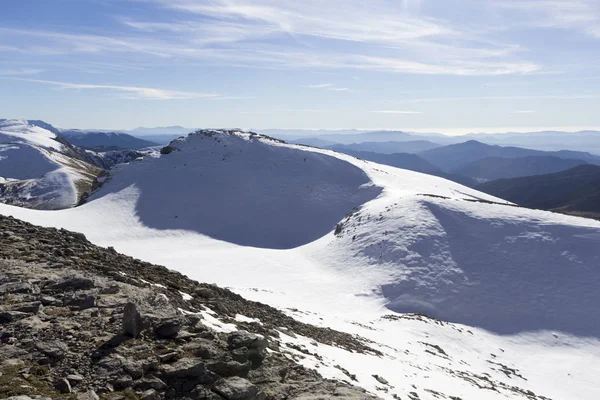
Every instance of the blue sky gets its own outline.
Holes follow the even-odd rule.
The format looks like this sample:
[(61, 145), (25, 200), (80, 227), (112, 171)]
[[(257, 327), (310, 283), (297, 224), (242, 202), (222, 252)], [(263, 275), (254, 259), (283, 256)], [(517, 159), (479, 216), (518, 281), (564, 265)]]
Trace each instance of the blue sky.
[(126, 129), (141, 126), (162, 126), (327, 129), (396, 129), (452, 133), (487, 131), (558, 129), (600, 129), (600, 1), (594, 0), (339, 0), (5, 0), (0, 2), (0, 117), (42, 119), (61, 127)]

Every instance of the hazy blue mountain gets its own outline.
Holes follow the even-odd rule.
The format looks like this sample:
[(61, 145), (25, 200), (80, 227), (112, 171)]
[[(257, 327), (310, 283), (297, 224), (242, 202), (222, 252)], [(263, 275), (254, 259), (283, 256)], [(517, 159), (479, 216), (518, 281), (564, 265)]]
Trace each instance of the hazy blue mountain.
[(59, 135), (65, 138), (71, 143), (79, 147), (104, 151), (104, 150), (127, 149), (138, 149), (158, 145), (158, 143), (152, 141), (144, 140), (122, 132), (95, 132), (75, 130), (61, 130)]
[(137, 137), (143, 136), (166, 135), (186, 136), (188, 134), (197, 130), (197, 128), (188, 128), (180, 126), (169, 126), (165, 127), (140, 127), (133, 129), (127, 131), (127, 133)]
[(420, 156), (434, 165), (446, 172), (453, 173), (457, 172), (470, 163), (490, 157), (514, 158), (534, 156), (555, 156), (560, 158), (577, 159), (585, 161), (589, 163), (600, 163), (600, 157), (589, 153), (570, 151), (547, 152), (510, 146), (506, 147), (502, 146), (485, 144), (477, 141), (472, 140), (462, 143), (445, 146), (419, 153)]
[(335, 144), (327, 146), (329, 148), (338, 151), (343, 151), (347, 150), (352, 151), (366, 151), (384, 154), (403, 153), (409, 153), (414, 154), (440, 147), (442, 146), (439, 144), (424, 140), (416, 140), (418, 141), (395, 142), (396, 141), (388, 142), (367, 142), (348, 144)]
[(565, 159), (555, 156), (527, 156), (514, 158), (498, 157), (489, 157), (466, 164), (459, 168), (454, 170), (455, 173), (486, 181), (504, 178), (511, 178), (536, 175), (541, 175), (560, 172), (588, 162), (578, 159)]
[(171, 141), (179, 137), (186, 136), (187, 136), (187, 133), (183, 135), (175, 134), (167, 134), (145, 135), (140, 135), (142, 136), (134, 135), (134, 136), (140, 139), (154, 142), (163, 145), (169, 144)]
[(326, 140), (318, 138), (301, 138), (303, 139), (299, 139), (289, 140), (288, 143), (299, 144), (316, 147), (325, 148), (329, 146), (335, 145), (338, 143), (328, 140)]
[(600, 217), (600, 166), (585, 164), (562, 172), (551, 174), (517, 178), (497, 180), (478, 185), (476, 189), (513, 202), (523, 206), (565, 212), (573, 214), (582, 213), (591, 213), (586, 215)]
[(594, 131), (566, 132), (558, 131), (544, 131), (540, 132), (518, 133), (480, 134), (473, 134), (462, 136), (462, 140), (472, 139), (491, 144), (495, 144), (505, 146), (514, 146), (546, 151), (568, 150), (590, 152), (596, 154), (600, 154), (600, 131)]

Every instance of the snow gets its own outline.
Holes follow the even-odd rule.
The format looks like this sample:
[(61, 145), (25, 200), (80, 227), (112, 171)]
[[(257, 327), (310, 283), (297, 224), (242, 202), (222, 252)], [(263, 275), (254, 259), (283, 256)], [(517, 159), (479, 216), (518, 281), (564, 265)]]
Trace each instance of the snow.
[[(0, 212), (42, 225), (62, 227), (83, 233), (95, 243), (150, 262), (164, 265), (197, 280), (225, 286), (252, 300), (268, 303), (303, 321), (359, 335), (385, 355), (381, 357), (352, 352), (299, 337), (282, 336), (285, 343), (304, 346), (314, 357), (287, 346), (281, 350), (329, 378), (351, 380), (338, 366), (357, 376), (355, 383), (384, 398), (408, 398), (413, 391), (422, 399), (438, 398), (432, 391), (465, 399), (527, 399), (526, 390), (554, 399), (600, 399), (600, 321), (596, 307), (600, 302), (600, 251), (600, 222), (536, 210), (525, 209), (440, 178), (366, 162), (329, 151), (280, 143), (246, 134), (195, 135), (174, 144), (179, 150), (167, 155), (116, 167), (100, 190), (84, 206), (60, 211), (40, 211), (0, 205)], [(206, 325), (227, 331), (236, 327), (218, 320), (208, 309), (201, 312)], [(423, 312), (449, 322), (394, 312)], [(390, 385), (381, 384), (372, 375), (383, 377)], [(496, 390), (479, 389), (494, 383)]]
[(179, 292), (182, 297), (183, 300), (185, 301), (189, 301), (193, 299), (193, 298), (190, 294), (186, 293), (179, 291), (181, 292)]
[(0, 196), (1, 200), (40, 209), (62, 209), (76, 205), (81, 194), (76, 187), (79, 182), (91, 182), (93, 178), (89, 165), (81, 161), (65, 155), (68, 151), (64, 145), (55, 140), (57, 135), (47, 130), (30, 124), (24, 120), (1, 120), (0, 125), (0, 176), (11, 179), (7, 184), (7, 190)]

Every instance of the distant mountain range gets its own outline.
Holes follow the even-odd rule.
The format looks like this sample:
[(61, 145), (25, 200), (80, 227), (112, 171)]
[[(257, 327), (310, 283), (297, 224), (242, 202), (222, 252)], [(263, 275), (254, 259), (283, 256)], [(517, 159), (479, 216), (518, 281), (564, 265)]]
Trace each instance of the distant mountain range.
[(269, 129), (256, 131), (289, 141), (301, 142), (308, 145), (307, 140), (317, 139), (340, 144), (348, 144), (368, 142), (403, 142), (424, 140), (443, 145), (455, 144), (473, 140), (493, 145), (520, 147), (543, 151), (551, 151), (566, 150), (590, 152), (600, 155), (600, 131), (565, 132), (559, 131), (550, 131), (523, 133), (477, 133), (451, 136), (438, 133), (421, 133), (398, 131), (377, 131), (343, 130), (336, 131), (326, 130), (294, 130)]
[[(405, 153), (409, 153), (414, 154), (440, 147), (442, 145), (425, 140), (416, 140), (418, 141), (394, 142), (368, 142), (348, 144), (333, 144), (326, 145), (327, 148), (338, 151), (343, 152), (347, 150), (352, 151), (366, 151), (384, 154)], [(295, 141), (300, 143), (300, 140)]]
[(139, 149), (159, 145), (159, 143), (138, 138), (128, 134), (119, 132), (94, 132), (75, 130), (60, 130), (59, 135), (65, 138), (71, 143), (82, 148), (100, 151), (104, 151), (122, 149)]
[(385, 165), (441, 177), (460, 183), (467, 186), (474, 186), (478, 183), (476, 180), (464, 175), (452, 174), (446, 173), (439, 168), (433, 165), (424, 159), (414, 154), (404, 153), (384, 154), (372, 152), (347, 150), (341, 148), (338, 152), (350, 155), (365, 160), (374, 162)]
[(502, 198), (523, 206), (548, 210), (563, 212), (571, 214), (600, 218), (600, 166), (587, 164), (575, 167), (558, 173), (509, 179), (502, 179), (482, 184), (476, 187), (480, 191)]
[[(437, 148), (419, 153), (420, 156), (434, 165), (446, 172), (455, 173), (462, 171), (470, 164), (476, 161), (491, 157), (498, 157), (511, 159), (523, 157), (540, 156), (554, 156), (563, 159), (567, 158), (581, 160), (585, 162), (600, 165), (600, 156), (595, 156), (589, 153), (570, 151), (545, 152), (536, 150), (514, 147), (506, 147), (495, 145), (490, 145), (472, 140), (466, 142)], [(473, 176), (471, 171), (470, 176)]]

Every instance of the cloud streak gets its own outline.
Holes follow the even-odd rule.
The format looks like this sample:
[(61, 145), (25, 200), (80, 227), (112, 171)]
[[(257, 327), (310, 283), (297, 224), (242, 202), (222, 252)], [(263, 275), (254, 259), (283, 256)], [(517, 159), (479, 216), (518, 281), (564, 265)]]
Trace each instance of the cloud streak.
[(204, 93), (169, 90), (145, 87), (97, 84), (73, 83), (45, 80), (17, 78), (10, 78), (10, 79), (54, 86), (61, 89), (72, 90), (102, 90), (118, 94), (121, 98), (134, 99), (169, 100), (178, 99), (208, 98), (217, 99), (224, 98), (218, 94), (212, 93)]

